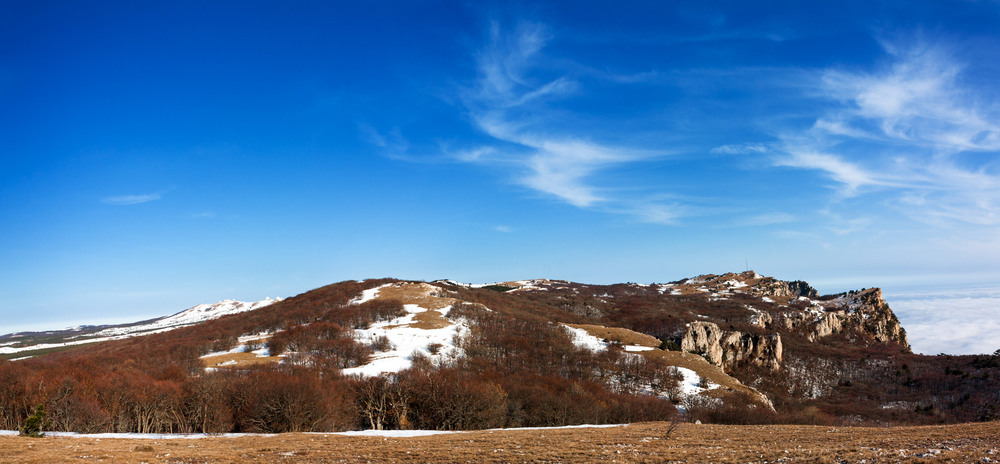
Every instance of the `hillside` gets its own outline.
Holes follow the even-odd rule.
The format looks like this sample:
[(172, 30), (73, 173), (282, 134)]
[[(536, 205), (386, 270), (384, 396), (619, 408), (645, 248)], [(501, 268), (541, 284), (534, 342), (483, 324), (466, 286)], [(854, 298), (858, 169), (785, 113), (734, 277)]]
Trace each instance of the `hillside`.
[(164, 332), (150, 327), (148, 335), (95, 343), (20, 361), (0, 361), (0, 429), (15, 429), (37, 404), (45, 404), (56, 429), (87, 432), (269, 432), (412, 428), (448, 430), (668, 420), (680, 411), (690, 420), (719, 423), (922, 424), (997, 420), (1000, 367), (997, 356), (923, 356), (910, 353), (906, 334), (877, 288), (820, 296), (809, 284), (746, 273), (701, 276), (665, 284), (592, 285), (544, 279), (472, 285), (451, 281), (413, 282), (390, 279), (342, 282), (243, 311), (202, 311), (214, 317)]
[(35, 332), (25, 332), (0, 335), (0, 357), (8, 359), (22, 359), (64, 350), (74, 346), (146, 335), (163, 332), (197, 324), (224, 316), (259, 309), (282, 299), (267, 299), (255, 302), (242, 302), (234, 300), (226, 300), (213, 304), (201, 304), (169, 316), (128, 324), (83, 326), (59, 330)]

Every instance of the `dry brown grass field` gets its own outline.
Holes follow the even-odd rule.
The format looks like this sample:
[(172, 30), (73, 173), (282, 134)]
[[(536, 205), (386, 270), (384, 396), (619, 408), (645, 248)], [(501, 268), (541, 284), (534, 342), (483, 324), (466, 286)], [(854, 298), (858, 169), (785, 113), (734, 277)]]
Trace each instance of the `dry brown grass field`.
[(280, 463), (379, 463), (383, 462), (540, 463), (650, 463), (681, 462), (744, 463), (748, 462), (889, 463), (950, 462), (1000, 462), (1000, 422), (941, 426), (877, 428), (809, 426), (733, 426), (682, 424), (668, 436), (669, 423), (643, 423), (611, 428), (591, 428), (479, 431), (407, 438), (362, 437), (327, 434), (287, 434), (233, 438), (217, 437), (198, 439), (118, 439), (83, 437), (57, 437), (35, 438), (0, 436), (0, 462), (7, 463)]

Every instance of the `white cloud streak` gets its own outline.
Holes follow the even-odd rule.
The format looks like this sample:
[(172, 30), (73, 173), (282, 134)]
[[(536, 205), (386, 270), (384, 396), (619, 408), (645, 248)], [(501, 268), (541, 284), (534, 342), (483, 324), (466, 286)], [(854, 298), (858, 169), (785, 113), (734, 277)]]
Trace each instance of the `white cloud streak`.
[(826, 172), (834, 180), (844, 185), (843, 194), (851, 196), (855, 195), (861, 186), (875, 185), (881, 183), (875, 179), (873, 174), (866, 171), (855, 164), (846, 161), (834, 155), (814, 152), (807, 149), (790, 148), (787, 157), (776, 159), (775, 165), (818, 170)]
[(101, 202), (110, 205), (115, 205), (124, 206), (141, 204), (161, 199), (161, 194), (157, 193), (151, 194), (127, 195), (107, 197), (101, 200)]
[(829, 71), (824, 77), (824, 84), (832, 95), (850, 104), (849, 108), (837, 116), (849, 121), (861, 119), (874, 123), (883, 137), (946, 152), (969, 151), (995, 151), (1000, 149), (1000, 126), (978, 107), (976, 93), (961, 86), (959, 78), (964, 67), (953, 60), (945, 49), (918, 45), (906, 51), (888, 47), (896, 60), (888, 71), (875, 74), (864, 74)]
[(946, 49), (920, 45), (904, 49), (886, 45), (892, 65), (875, 72), (826, 71), (821, 78), (824, 94), (840, 104), (819, 116), (810, 131), (780, 134), (783, 141), (773, 159), (775, 165), (820, 171), (835, 183), (840, 198), (854, 197), (877, 191), (889, 197), (885, 204), (916, 220), (943, 226), (958, 223), (992, 225), (1000, 224), (1000, 170), (993, 160), (1000, 147), (1000, 111), (983, 105), (980, 93), (962, 80), (964, 68)]
[(737, 155), (759, 154), (768, 152), (766, 145), (759, 143), (745, 143), (747, 144), (725, 145), (717, 147), (710, 150), (710, 153), (716, 154)]
[(596, 208), (610, 212), (630, 215), (644, 222), (671, 222), (676, 215), (665, 211), (670, 206), (654, 202), (616, 197), (609, 189), (596, 186), (595, 179), (606, 169), (659, 156), (664, 153), (603, 144), (581, 135), (560, 133), (549, 128), (544, 122), (553, 118), (552, 110), (545, 105), (554, 99), (568, 97), (581, 89), (580, 84), (568, 75), (539, 79), (536, 65), (541, 59), (541, 52), (551, 37), (540, 24), (522, 23), (506, 35), (496, 23), (491, 26), (489, 44), (479, 53), (477, 61), (479, 75), (475, 87), (464, 94), (464, 102), (476, 127), (499, 142), (516, 148), (483, 147), (460, 153), (456, 160), (483, 163), (505, 162), (518, 167), (517, 183), (580, 208)]

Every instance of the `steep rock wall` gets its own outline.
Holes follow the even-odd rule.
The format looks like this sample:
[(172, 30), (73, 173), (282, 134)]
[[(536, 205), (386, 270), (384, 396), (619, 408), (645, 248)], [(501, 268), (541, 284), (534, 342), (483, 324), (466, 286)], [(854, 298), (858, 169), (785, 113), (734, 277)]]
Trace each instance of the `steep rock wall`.
[(871, 335), (876, 340), (884, 343), (897, 342), (907, 351), (911, 351), (905, 332), (897, 318), (883, 298), (881, 289), (874, 288), (846, 294), (842, 297), (846, 300), (846, 323), (857, 324), (861, 330)]
[(754, 364), (768, 367), (773, 370), (780, 369), (783, 352), (780, 334), (760, 335), (744, 333), (737, 331), (723, 331), (716, 323), (698, 321), (690, 323), (681, 341), (682, 350), (688, 352), (704, 353), (706, 359), (718, 366), (728, 368), (739, 362), (746, 361)]

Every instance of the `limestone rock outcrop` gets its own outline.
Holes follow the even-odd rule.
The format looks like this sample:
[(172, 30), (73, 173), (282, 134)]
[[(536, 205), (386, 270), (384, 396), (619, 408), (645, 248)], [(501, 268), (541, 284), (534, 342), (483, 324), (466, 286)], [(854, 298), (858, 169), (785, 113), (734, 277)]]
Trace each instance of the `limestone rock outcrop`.
[[(776, 279), (772, 277), (762, 277), (754, 273), (752, 277), (756, 277), (755, 281), (749, 287), (749, 293), (762, 297), (794, 298), (801, 296), (811, 298), (815, 298), (818, 294), (816, 290), (807, 283), (803, 281), (784, 281)], [(748, 274), (744, 273), (741, 276)]]
[(846, 318), (845, 323), (853, 323), (858, 325), (861, 330), (869, 334), (877, 341), (885, 343), (890, 342), (898, 342), (906, 351), (910, 350), (905, 331), (897, 318), (883, 298), (881, 288), (872, 288), (843, 294), (842, 299), (846, 300)]
[(910, 350), (906, 334), (899, 321), (883, 298), (881, 290), (876, 288), (839, 294), (819, 305), (797, 312), (784, 313), (781, 322), (785, 329), (795, 329), (805, 327), (807, 340), (812, 341), (850, 329), (868, 335), (877, 342), (884, 343), (896, 342), (905, 352)]
[(738, 331), (723, 331), (716, 323), (698, 321), (689, 324), (686, 332), (681, 341), (681, 350), (704, 354), (707, 360), (725, 369), (741, 362), (746, 361), (754, 364), (768, 367), (773, 370), (780, 369), (783, 351), (780, 334), (761, 335), (745, 333)]

